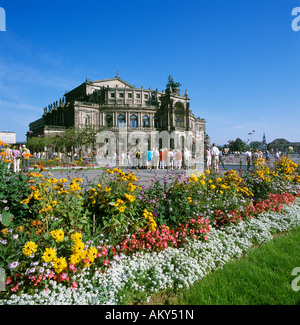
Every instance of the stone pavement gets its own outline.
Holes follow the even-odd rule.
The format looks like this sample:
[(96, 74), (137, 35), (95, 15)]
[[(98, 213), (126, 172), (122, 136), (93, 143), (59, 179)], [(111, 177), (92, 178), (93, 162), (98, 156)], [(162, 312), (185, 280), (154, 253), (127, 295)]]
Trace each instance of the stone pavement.
[[(76, 169), (70, 169), (57, 170), (53, 169), (52, 170), (48, 169), (42, 172), (43, 175), (47, 175), (47, 173), (51, 173), (52, 177), (59, 179), (59, 178), (63, 178), (70, 179), (76, 177), (83, 179), (85, 184), (96, 183), (103, 171), (102, 169), (84, 169), (80, 168)], [(131, 171), (138, 179), (142, 184), (146, 184), (148, 180), (149, 181), (153, 180), (154, 178), (163, 182), (164, 176), (168, 174), (168, 169), (154, 169), (150, 170), (144, 169), (138, 169), (134, 168), (130, 169), (126, 168), (120, 168), (125, 172)], [(175, 170), (170, 172), (175, 175), (184, 174), (185, 176), (186, 171), (184, 170)]]
[[(85, 184), (96, 183), (99, 177), (103, 173), (103, 169), (69, 168), (59, 170), (51, 169), (47, 169), (41, 173), (45, 175), (49, 172), (53, 175), (51, 176), (58, 179), (61, 178), (65, 178), (70, 179), (76, 177), (83, 179)], [(163, 181), (164, 176), (168, 174), (168, 169), (153, 169), (149, 170), (145, 169), (127, 168), (120, 167), (124, 171), (129, 171), (133, 172), (142, 184), (145, 184), (152, 179), (155, 178), (160, 181)], [(238, 157), (233, 155), (228, 155), (224, 160), (224, 164), (225, 170), (234, 169), (240, 169), (240, 161), (242, 161), (242, 170), (246, 170), (246, 159), (243, 154)], [(182, 174), (187, 175), (187, 171), (182, 169), (180, 170), (169, 171), (177, 175)], [(296, 163), (300, 165), (300, 159), (298, 155), (289, 157)], [(270, 166), (272, 166), (274, 161), (274, 157), (271, 157)], [(223, 173), (224, 169), (220, 163), (220, 173)], [(193, 171), (190, 168), (189, 172)]]

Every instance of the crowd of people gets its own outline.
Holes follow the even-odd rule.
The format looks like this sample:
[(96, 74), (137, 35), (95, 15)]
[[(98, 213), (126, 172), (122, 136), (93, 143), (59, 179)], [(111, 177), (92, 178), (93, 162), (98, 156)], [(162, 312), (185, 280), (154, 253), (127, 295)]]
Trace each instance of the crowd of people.
[[(6, 144), (4, 149), (0, 158), (5, 160), (12, 161), (13, 167), (13, 171), (18, 174), (21, 170), (21, 166), (24, 173), (28, 172), (29, 168), (29, 158), (32, 156), (29, 149), (27, 148), (25, 144), (19, 146), (15, 145), (12, 147), (8, 144)], [(9, 163), (8, 168), (10, 168), (10, 164)]]
[[(246, 161), (246, 170), (250, 170), (251, 166), (255, 166), (255, 161), (258, 161), (260, 159), (264, 159), (266, 162), (268, 164), (272, 155), (274, 156), (274, 160), (277, 161), (281, 158), (281, 152), (277, 149), (274, 154), (271, 154), (269, 150), (262, 151), (258, 149), (249, 149), (244, 153), (238, 152), (234, 153), (235, 161), (231, 164), (237, 164), (242, 163), (242, 158), (245, 157)], [(206, 168), (213, 171), (218, 171), (221, 164), (224, 170), (224, 152), (216, 147), (215, 142), (210, 149), (209, 145), (205, 150), (205, 160)], [(226, 151), (225, 156), (228, 156), (228, 153)]]
[[(192, 158), (194, 158), (192, 152), (187, 149), (161, 149), (155, 148), (141, 152), (139, 148), (134, 150), (122, 151), (118, 157), (115, 157), (115, 161), (122, 167), (156, 169), (166, 169), (171, 170), (192, 168), (194, 163)], [(24, 145), (15, 146), (6, 145), (2, 150), (2, 155), (0, 155), (0, 159), (6, 159), (12, 161), (13, 171), (17, 173), (21, 170), (25, 173), (28, 172), (29, 166), (29, 158), (32, 157), (28, 148)], [(205, 168), (214, 172), (218, 172), (220, 164), (225, 170), (224, 161), (224, 156), (226, 157), (228, 153), (219, 149), (214, 142), (211, 147), (207, 146), (205, 149)], [(276, 150), (276, 152), (271, 154), (267, 149), (264, 153), (258, 149), (249, 149), (244, 153), (235, 153), (236, 158), (241, 162), (243, 156), (246, 160), (247, 171), (253, 166), (258, 159), (265, 159), (266, 163), (269, 163), (272, 155), (274, 156), (275, 161), (279, 160), (281, 155), (280, 151)]]
[(142, 152), (140, 149), (132, 150), (126, 152), (122, 151), (119, 157), (119, 166), (137, 168), (158, 169), (169, 169), (171, 170), (187, 168), (191, 167), (192, 159), (192, 152), (187, 149), (182, 150), (178, 149), (177, 150), (164, 148), (164, 149), (153, 148)]

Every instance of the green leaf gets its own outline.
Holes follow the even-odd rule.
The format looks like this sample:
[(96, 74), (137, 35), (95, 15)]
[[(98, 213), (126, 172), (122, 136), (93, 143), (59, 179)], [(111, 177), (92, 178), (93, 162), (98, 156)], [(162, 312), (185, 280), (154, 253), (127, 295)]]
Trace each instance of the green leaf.
[(2, 213), (1, 216), (2, 219), (1, 222), (5, 227), (8, 227), (14, 216), (10, 212), (6, 211)]

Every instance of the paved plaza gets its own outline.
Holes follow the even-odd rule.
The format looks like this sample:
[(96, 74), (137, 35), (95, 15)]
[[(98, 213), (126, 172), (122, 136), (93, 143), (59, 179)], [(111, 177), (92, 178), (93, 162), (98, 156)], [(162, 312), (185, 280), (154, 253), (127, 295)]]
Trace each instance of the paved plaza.
[[(42, 172), (45, 175), (50, 172), (54, 178), (65, 178), (70, 179), (76, 177), (83, 179), (85, 184), (95, 183), (103, 172), (103, 169), (93, 168), (66, 168), (64, 169), (48, 169)], [(178, 170), (156, 169), (150, 169), (152, 170), (145, 169), (127, 168), (121, 167), (122, 170), (126, 172), (130, 171), (133, 172), (141, 183), (144, 184), (155, 179), (163, 181), (164, 177), (169, 173), (176, 175), (182, 174), (187, 175), (194, 170), (192, 169), (188, 170), (182, 169)], [(242, 162), (242, 170), (246, 170), (246, 160), (243, 155), (237, 156), (232, 155), (228, 155), (224, 160), (224, 167), (221, 163), (219, 168), (220, 174), (227, 170), (234, 169), (236, 170), (240, 168)], [(298, 155), (291, 155), (291, 159), (296, 163), (300, 165), (300, 159)], [(273, 166), (274, 158), (275, 157), (271, 157), (269, 164), (271, 166)]]

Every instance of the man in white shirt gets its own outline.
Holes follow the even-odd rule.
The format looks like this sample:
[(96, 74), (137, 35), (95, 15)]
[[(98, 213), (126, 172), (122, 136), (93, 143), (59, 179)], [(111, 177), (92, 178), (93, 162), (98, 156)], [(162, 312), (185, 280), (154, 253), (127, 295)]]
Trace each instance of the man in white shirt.
[(219, 149), (217, 148), (215, 143), (213, 143), (213, 146), (211, 150), (212, 163), (212, 167), (213, 171), (218, 171), (219, 169)]

